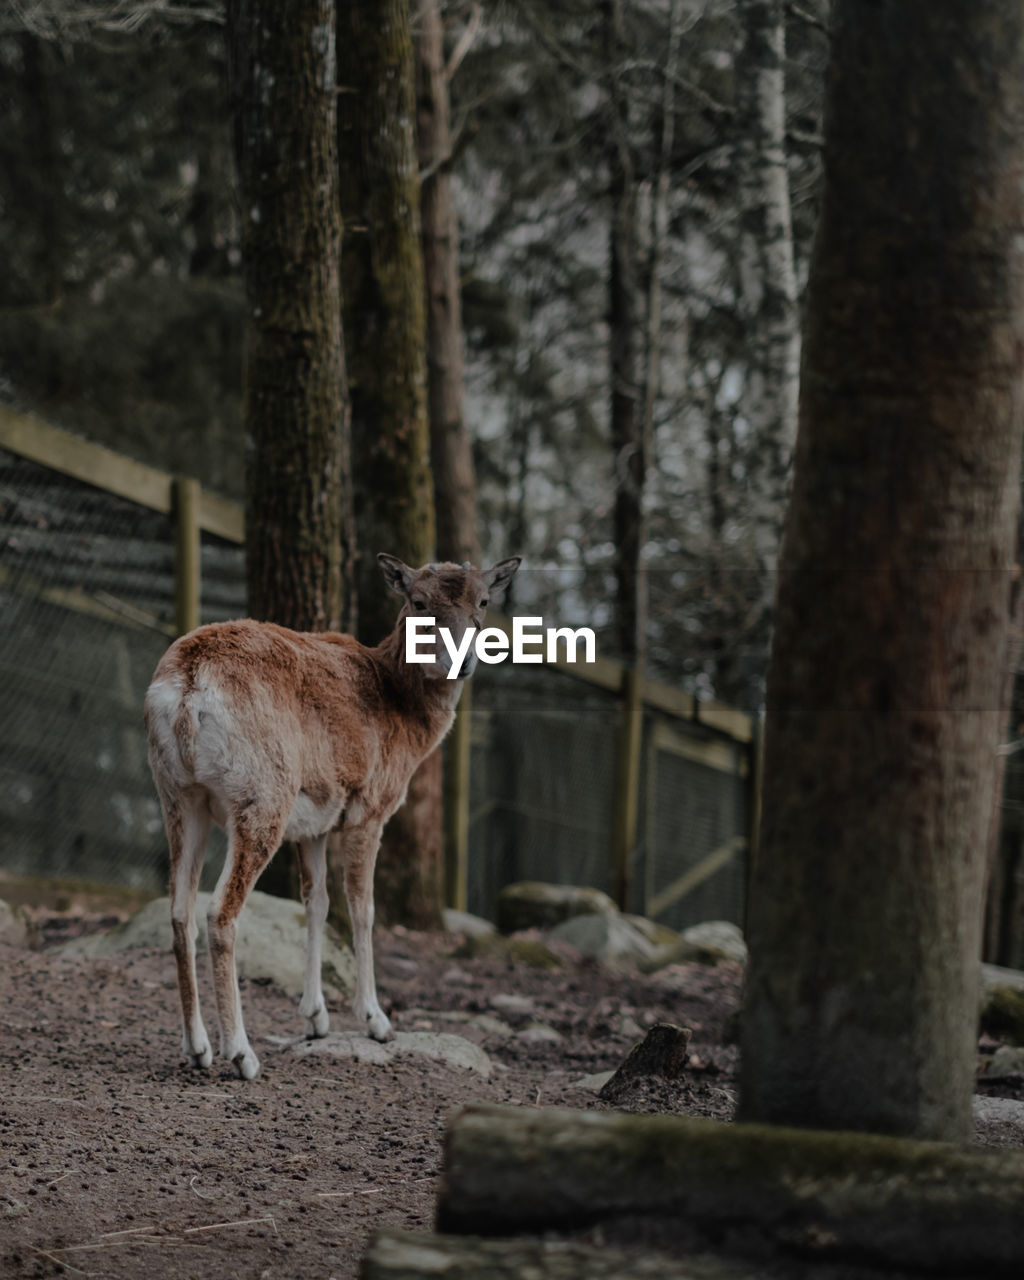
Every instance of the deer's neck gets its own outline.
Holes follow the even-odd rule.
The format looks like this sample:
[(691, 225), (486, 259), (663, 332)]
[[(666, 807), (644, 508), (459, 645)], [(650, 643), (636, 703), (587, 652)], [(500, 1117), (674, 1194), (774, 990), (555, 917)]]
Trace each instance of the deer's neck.
[(411, 730), (431, 740), (431, 746), (443, 736), (451, 724), (464, 682), (425, 674), (424, 665), (407, 663), (405, 659), (405, 624), (402, 616), (393, 632), (372, 650), (382, 682), (381, 693), (387, 703), (408, 723)]

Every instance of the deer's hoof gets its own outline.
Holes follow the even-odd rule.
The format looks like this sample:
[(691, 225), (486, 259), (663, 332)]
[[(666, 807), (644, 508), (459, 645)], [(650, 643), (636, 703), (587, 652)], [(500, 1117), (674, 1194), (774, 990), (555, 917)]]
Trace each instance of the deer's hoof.
[(307, 1039), (323, 1038), (329, 1033), (329, 1014), (322, 1004), (305, 1022), (305, 1035)]
[(251, 1049), (247, 1048), (234, 1056), (232, 1061), (241, 1078), (247, 1080), (255, 1078), (260, 1069), (260, 1062)]

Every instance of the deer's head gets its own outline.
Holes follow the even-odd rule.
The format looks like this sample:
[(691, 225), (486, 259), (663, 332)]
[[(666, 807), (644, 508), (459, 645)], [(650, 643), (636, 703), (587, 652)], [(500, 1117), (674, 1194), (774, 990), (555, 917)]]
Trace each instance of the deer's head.
[[(448, 562), (427, 565), (417, 570), (411, 568), (395, 557), (381, 552), (378, 557), (387, 584), (406, 601), (399, 617), (399, 625), (404, 627), (406, 618), (434, 619), (433, 627), (424, 627), (419, 631), (421, 652), (430, 653), (429, 637), (433, 638), (434, 661), (423, 665), (422, 670), (428, 677), (447, 678), (452, 668), (452, 656), (440, 633), (443, 628), (447, 630), (451, 643), (458, 649), (463, 645), (466, 630), (482, 628), (488, 603), (507, 587), (522, 561), (519, 556), (506, 559), (487, 570), (474, 569), (468, 562), (461, 565)], [(458, 673), (459, 680), (471, 676), (477, 664), (475, 649), (470, 645)]]

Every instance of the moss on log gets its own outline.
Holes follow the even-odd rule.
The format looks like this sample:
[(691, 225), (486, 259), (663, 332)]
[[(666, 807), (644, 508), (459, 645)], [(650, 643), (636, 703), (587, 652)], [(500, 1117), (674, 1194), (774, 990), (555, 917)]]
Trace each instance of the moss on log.
[(779, 1245), (815, 1254), (942, 1271), (964, 1268), (981, 1275), (1019, 1274), (1022, 1243), (1020, 1207), (1024, 1200), (1024, 1152), (988, 1151), (869, 1135), (720, 1123), (674, 1116), (634, 1116), (478, 1105), (460, 1112), (448, 1127), (438, 1229), (455, 1233), (500, 1234), (584, 1227), (599, 1221), (612, 1242), (616, 1225), (647, 1220), (659, 1242), (701, 1230), (749, 1229)]
[(568, 1241), (520, 1239), (487, 1239), (433, 1235), (391, 1230), (378, 1234), (361, 1263), (360, 1280), (417, 1280), (422, 1277), (442, 1277), (446, 1280), (556, 1280), (622, 1280), (625, 1276), (632, 1280), (762, 1280), (764, 1273), (761, 1265), (707, 1255), (682, 1260), (654, 1253), (620, 1250)]

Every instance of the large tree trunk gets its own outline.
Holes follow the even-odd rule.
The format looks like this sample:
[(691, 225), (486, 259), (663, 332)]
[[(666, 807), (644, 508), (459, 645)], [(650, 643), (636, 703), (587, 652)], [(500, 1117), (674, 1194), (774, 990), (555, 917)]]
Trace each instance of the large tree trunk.
[[(327, 0), (304, 0), (287, 8), (254, 0), (230, 0), (228, 16), (241, 196), (243, 266), (249, 307), (245, 377), (247, 601), (250, 615), (302, 630), (351, 629), (354, 621), (354, 545), (348, 427), (348, 405), (341, 327), (339, 269), (341, 228), (337, 181), (334, 5)], [(298, 896), (294, 861), (284, 850), (264, 872), (260, 888), (286, 896)]]
[(254, 0), (230, 0), (229, 17), (240, 168), (243, 264), (249, 307), (245, 388), (247, 584), (249, 614), (300, 629), (334, 629), (347, 623), (346, 579), (350, 580), (353, 551), (345, 378), (339, 302), (340, 222), (338, 208), (334, 66), (334, 6), (325, 0), (304, 0), (287, 8)]
[(1021, 340), (1024, 321), (1024, 164), (1024, 10), (988, 0), (956, 13), (925, 0), (870, 5), (836, 0), (828, 93), (823, 204), (810, 281), (794, 487), (782, 553), (769, 688), (761, 853), (754, 871), (749, 924), (751, 959), (743, 1033), (742, 1115), (767, 1121), (958, 1140), (968, 1137), (975, 1062), (978, 969), (988, 827), (996, 782), (1021, 460)]
[[(413, 126), (415, 112), (414, 67), (407, 0), (355, 0), (339, 9), (339, 130), (343, 212), (346, 230), (343, 264), (344, 321), (351, 388), (355, 511), (361, 555), (357, 574), (361, 640), (375, 644), (393, 627), (396, 608), (381, 579), (375, 554), (385, 550), (418, 567), (434, 555), (435, 530), (427, 401), (424, 283), (419, 214), (419, 177)], [(424, 762), (411, 781), (407, 801), (386, 827), (378, 861), (377, 900), (381, 919), (419, 928), (436, 927), (441, 922), (441, 758), (438, 750)]]

